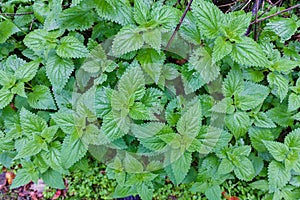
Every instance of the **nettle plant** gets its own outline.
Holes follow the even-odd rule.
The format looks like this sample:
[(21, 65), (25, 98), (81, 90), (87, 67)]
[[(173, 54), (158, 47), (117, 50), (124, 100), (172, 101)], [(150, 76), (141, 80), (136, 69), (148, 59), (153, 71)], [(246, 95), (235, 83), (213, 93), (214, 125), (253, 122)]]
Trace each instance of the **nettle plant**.
[(258, 42), (245, 35), (253, 17), (250, 12), (236, 11), (225, 14), (209, 1), (197, 0), (193, 2), (176, 35), (171, 36), (184, 10), (174, 6), (175, 1), (123, 0), (112, 0), (32, 1), (28, 0), (16, 1), (11, 0), (1, 3), (0, 42), (0, 138), (0, 163), (8, 168), (15, 164), (22, 164), (10, 188), (17, 188), (31, 181), (37, 182), (40, 177), (51, 187), (61, 189), (65, 187), (63, 177), (82, 162), (89, 153), (107, 165), (108, 176), (118, 182), (111, 199), (139, 194), (142, 199), (152, 199), (153, 191), (165, 183), (167, 177), (173, 184), (192, 183), (191, 192), (197, 192), (212, 200), (221, 199), (223, 184), (229, 180), (236, 180), (249, 183), (252, 188), (263, 193), (263, 199), (294, 199), (300, 196), (300, 131), (299, 127), (300, 87), (298, 68), (300, 61), (300, 42), (290, 40), (300, 25), (299, 19), (292, 12), (287, 19), (279, 16), (265, 20)]

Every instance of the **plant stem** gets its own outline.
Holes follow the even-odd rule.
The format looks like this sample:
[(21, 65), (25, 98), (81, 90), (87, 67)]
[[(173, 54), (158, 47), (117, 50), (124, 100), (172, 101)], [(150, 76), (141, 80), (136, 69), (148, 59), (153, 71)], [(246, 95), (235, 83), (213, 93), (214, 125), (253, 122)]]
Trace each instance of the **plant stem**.
[(252, 21), (250, 24), (250, 25), (258, 23), (265, 20), (281, 14), (285, 12), (287, 12), (298, 7), (300, 7), (300, 4), (298, 4), (293, 6), (292, 6), (286, 9), (273, 14), (263, 18), (256, 20)]
[(187, 13), (190, 8), (191, 4), (192, 4), (193, 0), (190, 0), (181, 18), (174, 31), (169, 41), (168, 42), (166, 49), (168, 49), (169, 48), (177, 33), (181, 25), (182, 24), (185, 17)]

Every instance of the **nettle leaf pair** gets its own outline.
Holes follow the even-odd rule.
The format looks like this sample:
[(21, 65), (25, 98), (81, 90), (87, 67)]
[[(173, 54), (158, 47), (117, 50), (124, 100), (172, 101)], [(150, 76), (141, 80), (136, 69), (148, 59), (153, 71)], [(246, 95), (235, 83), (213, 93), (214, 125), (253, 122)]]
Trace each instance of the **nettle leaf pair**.
[[(114, 39), (112, 47), (112, 51), (115, 56), (120, 56), (129, 52), (141, 49), (145, 44), (149, 45), (152, 48), (159, 52), (161, 51), (163, 33), (168, 32), (174, 28), (178, 22), (179, 16), (179, 12), (175, 8), (163, 5), (159, 3), (151, 1), (135, 0), (133, 9), (125, 9), (131, 14), (125, 14), (132, 17), (130, 21), (118, 32)], [(111, 13), (104, 13), (101, 15), (106, 16), (110, 19), (114, 19)], [(104, 5), (101, 5), (102, 9), (104, 9)]]
[[(250, 184), (252, 188), (254, 188), (272, 193), (272, 198), (281, 199), (293, 199), (298, 198), (299, 192), (294, 188), (299, 186), (299, 168), (300, 164), (299, 151), (299, 144), (300, 134), (299, 129), (295, 129), (286, 136), (283, 143), (277, 142), (272, 140), (271, 133), (269, 136), (261, 137), (261, 139), (253, 144), (259, 151), (264, 152), (268, 151), (274, 159), (269, 163), (268, 168), (268, 172), (267, 176), (268, 180), (259, 180), (254, 182)], [(257, 134), (259, 132), (266, 134), (267, 132), (264, 130), (256, 130)], [(256, 134), (252, 131), (251, 135)]]
[(269, 186), (271, 192), (275, 192), (278, 189), (282, 189), (287, 183), (291, 181), (291, 175), (298, 174), (300, 171), (300, 147), (299, 149), (300, 141), (300, 129), (296, 129), (290, 133), (285, 137), (284, 143), (281, 143), (273, 141), (263, 141), (263, 142), (267, 149), (269, 153), (273, 156), (274, 160), (269, 164), (268, 172)]
[(0, 70), (0, 85), (2, 85), (0, 92), (0, 109), (2, 109), (8, 105), (13, 99), (15, 95), (19, 95), (20, 97), (27, 98), (27, 102), (32, 108), (39, 109), (57, 109), (55, 104), (52, 96), (48, 87), (43, 85), (36, 85), (32, 87), (29, 83), (36, 75), (40, 65), (41, 59), (37, 59), (33, 61), (27, 63), (27, 62), (21, 59), (16, 56), (11, 56), (6, 60), (4, 68)]
[(61, 91), (67, 83), (68, 79), (75, 68), (73, 60), (70, 58), (83, 58), (88, 56), (89, 50), (83, 45), (83, 41), (77, 38), (75, 33), (72, 35), (70, 32), (68, 36), (61, 37), (60, 40), (56, 39), (64, 34), (64, 31), (53, 31), (49, 32), (43, 29), (38, 29), (29, 33), (24, 39), (24, 43), (27, 47), (33, 51), (35, 55), (41, 56), (44, 60), (44, 63), (46, 70), (47, 75), (52, 85), (54, 90)]
[[(134, 156), (129, 153), (119, 152), (117, 156), (108, 166), (108, 173), (117, 180), (118, 184), (114, 193), (114, 198), (138, 194), (144, 199), (152, 199), (153, 187), (152, 181), (157, 177), (156, 171), (161, 170), (161, 168), (165, 166), (166, 173), (175, 184), (179, 184), (183, 181), (191, 167), (192, 157), (192, 153), (201, 149), (201, 144), (196, 138), (200, 130), (201, 124), (201, 109), (199, 101), (195, 101), (181, 116), (176, 126), (177, 133), (164, 123), (158, 122), (150, 122), (142, 124), (138, 124), (136, 123), (131, 125), (131, 133), (137, 138), (140, 143), (141, 152), (136, 152)], [(145, 157), (149, 156), (148, 160), (144, 162), (139, 155)]]
[[(48, 126), (46, 120), (37, 115), (32, 113), (26, 109), (22, 108), (20, 112), (20, 117), (19, 121), (13, 121), (15, 128), (9, 127), (10, 131), (6, 135), (1, 138), (6, 145), (1, 146), (1, 151), (5, 150), (8, 152), (15, 149), (16, 153), (11, 155), (14, 160), (21, 160), (22, 169), (18, 170), (17, 175), (10, 188), (16, 188), (26, 184), (31, 181), (37, 182), (38, 178), (42, 178), (49, 186), (61, 189), (65, 187), (62, 178), (62, 173), (66, 171), (61, 166), (60, 151), (61, 147), (61, 143), (56, 140), (57, 136), (58, 126)], [(9, 149), (9, 140), (12, 144)]]
[(122, 76), (115, 90), (107, 88), (100, 88), (96, 90), (96, 96), (95, 105), (97, 116), (103, 118), (101, 129), (111, 142), (112, 141), (120, 138), (129, 133), (132, 120), (157, 120), (155, 113), (159, 114), (163, 107), (163, 104), (160, 105), (159, 98), (162, 97), (162, 92), (156, 89), (152, 88), (145, 89), (145, 81), (143, 72), (139, 66), (130, 66), (129, 67)]
[[(214, 4), (204, 1), (195, 1), (192, 5), (192, 12), (195, 17), (198, 26), (201, 34), (209, 41), (213, 41), (214, 45), (210, 45), (196, 49), (190, 59), (190, 67), (200, 73), (202, 77), (207, 83), (214, 80), (218, 77), (220, 69), (217, 63), (224, 58), (229, 55), (232, 60), (242, 65), (251, 66), (259, 66), (263, 67), (269, 65), (269, 63), (261, 47), (255, 41), (248, 37), (244, 36), (251, 20), (251, 13), (246, 14), (241, 11), (225, 14), (217, 8)], [(196, 27), (194, 27), (194, 33), (198, 34)]]
[(244, 137), (247, 133), (252, 124), (257, 127), (266, 128), (275, 128), (276, 126), (269, 115), (265, 112), (261, 111), (261, 107), (268, 96), (271, 90), (266, 86), (249, 81), (244, 81), (243, 73), (239, 68), (233, 67), (229, 72), (223, 82), (222, 87), (224, 98), (212, 107), (212, 111), (218, 113), (226, 113), (225, 119), (225, 123), (227, 127), (235, 137), (237, 139)]

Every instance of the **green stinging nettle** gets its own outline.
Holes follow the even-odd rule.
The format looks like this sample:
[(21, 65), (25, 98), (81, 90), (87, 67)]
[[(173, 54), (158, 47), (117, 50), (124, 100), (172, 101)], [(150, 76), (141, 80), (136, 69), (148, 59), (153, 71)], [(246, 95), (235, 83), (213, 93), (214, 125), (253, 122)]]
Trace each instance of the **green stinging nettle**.
[[(68, 175), (91, 155), (106, 165), (107, 176), (118, 184), (107, 198), (118, 198), (137, 194), (144, 200), (152, 199), (153, 193), (165, 183), (167, 177), (174, 185), (189, 184), (191, 193), (210, 200), (222, 199), (222, 192), (229, 181), (245, 183), (258, 194), (257, 199), (297, 199), (300, 195), (300, 131), (299, 127), (300, 89), (299, 73), (300, 55), (300, 43), (291, 36), (299, 34), (300, 20), (292, 11), (287, 17), (276, 15), (261, 22), (259, 40), (252, 39), (255, 33), (245, 36), (251, 22), (256, 17), (241, 10), (224, 13), (210, 1), (194, 0), (186, 14), (176, 35), (172, 35), (185, 10), (174, 0), (47, 0), (20, 0), (5, 0), (1, 3), (0, 25), (0, 164), (8, 168), (15, 164), (22, 164), (10, 188), (17, 188), (31, 181), (36, 182), (41, 178), (50, 188), (65, 189), (63, 177)], [(277, 13), (275, 6), (270, 12)], [(15, 16), (6, 14), (16, 12)]]

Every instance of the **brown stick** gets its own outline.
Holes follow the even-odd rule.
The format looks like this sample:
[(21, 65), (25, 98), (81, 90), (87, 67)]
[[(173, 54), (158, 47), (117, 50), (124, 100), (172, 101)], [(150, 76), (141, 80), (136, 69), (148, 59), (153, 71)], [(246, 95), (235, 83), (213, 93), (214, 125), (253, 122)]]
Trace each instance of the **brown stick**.
[(185, 17), (187, 13), (190, 8), (191, 4), (192, 4), (193, 0), (190, 0), (181, 18), (174, 31), (169, 41), (168, 42), (167, 47), (166, 45), (166, 49), (168, 49), (175, 37), (181, 25), (182, 24)]
[(299, 4), (292, 6), (286, 9), (273, 14), (263, 18), (256, 20), (252, 21), (250, 24), (250, 25), (258, 23), (265, 20), (281, 14), (289, 11), (295, 8), (300, 7), (300, 4)]
[(258, 16), (258, 18), (259, 18), (268, 12), (275, 6), (283, 0), (279, 0), (273, 4), (266, 9), (263, 13)]
[(26, 12), (24, 13), (0, 13), (0, 15), (7, 16), (20, 16), (34, 14), (34, 12)]

